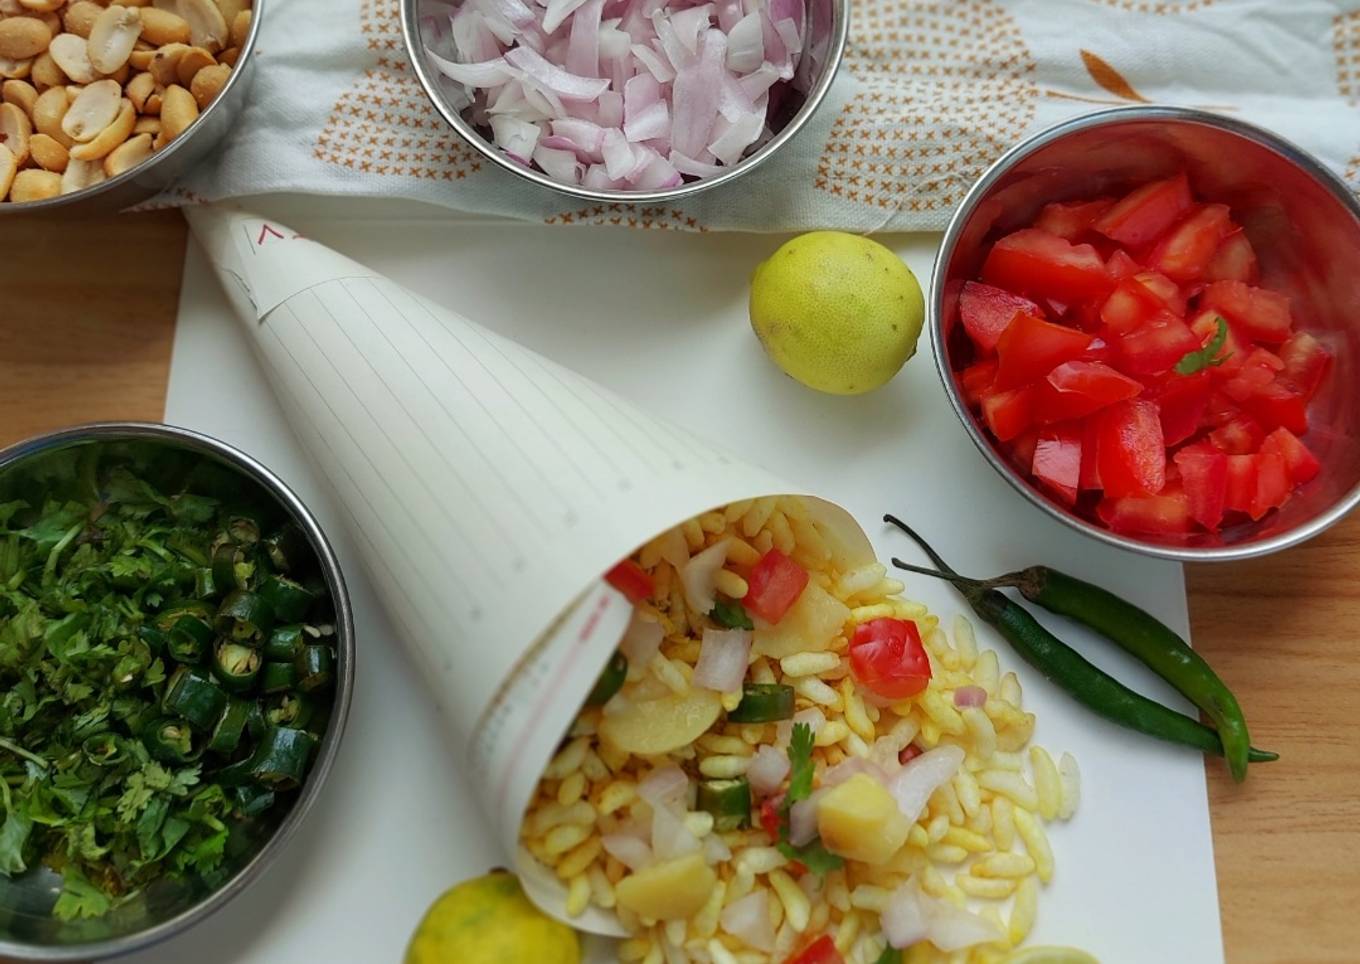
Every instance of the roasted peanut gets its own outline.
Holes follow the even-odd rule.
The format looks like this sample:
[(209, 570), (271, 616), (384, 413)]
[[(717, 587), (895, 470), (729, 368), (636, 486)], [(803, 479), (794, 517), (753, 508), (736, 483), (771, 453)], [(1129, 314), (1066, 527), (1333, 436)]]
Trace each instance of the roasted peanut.
[(154, 92), (156, 85), (155, 79), (150, 73), (142, 72), (132, 78), (126, 85), (124, 93), (132, 102), (138, 113), (144, 113), (147, 99)]
[(10, 191), (10, 200), (16, 203), (36, 201), (58, 196), (62, 188), (62, 175), (39, 169), (26, 169), (18, 172), (13, 181)]
[(176, 79), (180, 85), (189, 88), (195, 75), (202, 69), (215, 65), (216, 61), (211, 53), (200, 47), (190, 47), (180, 58), (176, 66)]
[(20, 3), (26, 10), (39, 13), (51, 13), (56, 11), (62, 7), (66, 0), (19, 0)]
[(32, 133), (32, 123), (27, 113), (13, 103), (0, 104), (0, 144), (4, 144), (14, 156), (18, 165), (22, 167), (30, 157), (30, 140)]
[(105, 8), (92, 0), (78, 0), (66, 7), (62, 15), (63, 29), (67, 32), (88, 38), (95, 22)]
[(199, 112), (197, 104), (189, 91), (178, 85), (169, 85), (165, 91), (160, 115), (162, 127), (156, 143), (157, 150), (170, 144), (196, 120)]
[(190, 49), (186, 44), (178, 43), (172, 43), (163, 46), (154, 54), (147, 68), (160, 85), (165, 86), (176, 82), (178, 78), (177, 71), (180, 58)]
[(134, 127), (133, 135), (147, 133), (153, 135), (159, 134), (161, 127), (161, 122), (159, 117), (155, 116), (140, 116)]
[(46, 170), (61, 173), (66, 169), (69, 159), (69, 154), (66, 148), (46, 134), (36, 133), (30, 139), (30, 156), (41, 167)]
[(160, 46), (173, 43), (189, 44), (192, 36), (189, 23), (185, 19), (170, 11), (152, 7), (142, 7), (138, 10), (142, 23), (142, 36), (151, 43)]
[(99, 183), (107, 179), (101, 163), (97, 161), (81, 161), (72, 159), (69, 163), (62, 176), (61, 187), (61, 194), (67, 194), (84, 189)]
[(228, 25), (221, 11), (213, 0), (154, 0), (154, 6), (161, 9), (172, 11), (187, 22), (190, 27), (192, 44), (214, 52), (222, 49), (226, 44), (228, 33)]
[(153, 151), (152, 135), (148, 133), (141, 133), (129, 139), (116, 148), (103, 159), (103, 167), (107, 177), (115, 177), (134, 167), (152, 155)]
[(73, 139), (68, 136), (63, 129), (62, 122), (69, 108), (69, 102), (64, 87), (53, 87), (41, 93), (35, 103), (32, 119), (36, 130), (51, 137), (68, 150), (74, 143)]
[(129, 101), (125, 97), (121, 102), (118, 113), (113, 121), (99, 132), (95, 138), (85, 143), (81, 143), (70, 149), (71, 158), (77, 160), (97, 160), (102, 159), (127, 140), (132, 133), (136, 119), (136, 112)]
[(137, 12), (129, 8), (111, 6), (103, 11), (96, 21), (88, 37), (89, 60), (97, 70), (106, 75), (111, 74), (125, 66), (142, 30), (141, 20)]
[(0, 56), (0, 76), (9, 79), (22, 79), (30, 76), (34, 62), (32, 58), (17, 60)]
[(212, 101), (216, 98), (231, 76), (231, 67), (223, 63), (200, 70), (194, 77), (190, 86), (190, 91), (199, 107), (200, 111), (205, 110)]
[(10, 190), (18, 169), (16, 158), (10, 150), (0, 143), (0, 199), (6, 198)]
[(46, 23), (35, 17), (20, 16), (0, 20), (0, 56), (18, 61), (34, 58), (48, 48), (53, 35)]
[(250, 30), (252, 15), (251, 10), (247, 9), (239, 12), (231, 21), (230, 36), (230, 42), (233, 46), (238, 48), (244, 45)]
[(45, 52), (34, 60), (30, 77), (33, 84), (40, 92), (49, 88), (61, 86), (66, 83), (67, 77), (57, 65), (50, 52)]
[(101, 80), (84, 87), (72, 102), (62, 122), (62, 129), (76, 142), (88, 142), (93, 140), (118, 117), (123, 101), (121, 87), (112, 80)]
[(33, 108), (38, 96), (38, 91), (27, 81), (15, 79), (13, 80), (6, 80), (0, 88), (0, 98), (5, 103), (13, 104), (21, 108), (31, 119), (33, 115)]

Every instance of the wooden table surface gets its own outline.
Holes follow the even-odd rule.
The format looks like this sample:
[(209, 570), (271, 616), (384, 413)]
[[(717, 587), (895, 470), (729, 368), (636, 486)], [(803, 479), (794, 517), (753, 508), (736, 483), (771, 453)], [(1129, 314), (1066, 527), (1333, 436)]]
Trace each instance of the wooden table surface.
[[(1227, 959), (1232, 962), (1355, 962), (1360, 954), (1350, 935), (1351, 915), (1360, 903), (1360, 643), (1360, 513), (1309, 544), (1260, 561), (1186, 568), (1195, 643), (1239, 695), (1253, 722), (1254, 742), (1282, 753), (1281, 763), (1255, 768), (1246, 786), (1234, 786), (1220, 765), (1207, 768)], [(174, 212), (90, 219), (9, 217), (0, 221), (0, 445), (56, 428), (99, 419), (158, 419), (162, 418), (185, 242), (185, 224)]]

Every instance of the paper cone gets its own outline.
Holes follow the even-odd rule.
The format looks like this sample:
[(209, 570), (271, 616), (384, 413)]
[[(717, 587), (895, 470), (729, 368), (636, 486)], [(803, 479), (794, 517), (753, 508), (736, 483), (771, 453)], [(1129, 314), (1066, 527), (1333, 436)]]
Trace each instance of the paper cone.
[[(187, 208), (189, 222), (222, 280), (296, 433), (332, 486), (364, 553), (364, 562), (393, 620), (424, 666), (438, 702), (465, 746), (481, 800), (508, 855), (518, 853), (519, 822), (546, 763), (626, 628), (632, 609), (600, 576), (646, 541), (684, 520), (729, 502), (800, 490), (639, 409), (592, 382), (417, 295), (273, 221), (225, 207)], [(834, 549), (845, 567), (873, 559), (868, 539), (846, 512), (816, 499), (812, 507), (842, 543)], [(529, 859), (518, 860), (527, 891), (547, 910), (562, 917), (564, 891), (552, 874)], [(571, 923), (598, 934), (621, 934), (614, 915), (594, 909)]]

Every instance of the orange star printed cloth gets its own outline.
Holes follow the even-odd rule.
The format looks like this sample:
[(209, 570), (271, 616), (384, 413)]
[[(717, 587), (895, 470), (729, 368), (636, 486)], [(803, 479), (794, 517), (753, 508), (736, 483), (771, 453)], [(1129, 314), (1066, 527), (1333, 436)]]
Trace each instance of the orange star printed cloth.
[[(1068, 117), (1113, 106), (1159, 103), (1206, 109), (1264, 126), (1303, 146), (1360, 190), (1360, 1), (1345, 0), (853, 0), (849, 46), (838, 79), (812, 121), (767, 164), (736, 182), (668, 207), (588, 203), (564, 197), (501, 171), (462, 141), (434, 110), (410, 67), (401, 35), (398, 0), (290, 0), (267, 9), (250, 106), (220, 152), (155, 203), (184, 204), (272, 192), (411, 198), (465, 211), (553, 224), (609, 224), (643, 229), (780, 231), (833, 228), (852, 230), (940, 230), (977, 176), (1020, 138)], [(441, 0), (420, 0), (429, 16), (446, 15), (451, 6)]]

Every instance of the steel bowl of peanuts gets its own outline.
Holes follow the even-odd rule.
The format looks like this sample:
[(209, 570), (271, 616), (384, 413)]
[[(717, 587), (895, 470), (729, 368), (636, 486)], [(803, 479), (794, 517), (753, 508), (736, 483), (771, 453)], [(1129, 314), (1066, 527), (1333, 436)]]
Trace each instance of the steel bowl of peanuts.
[(161, 192), (211, 151), (238, 119), (247, 95), (264, 0), (0, 0), (0, 214), (36, 211), (74, 204), (117, 211)]

